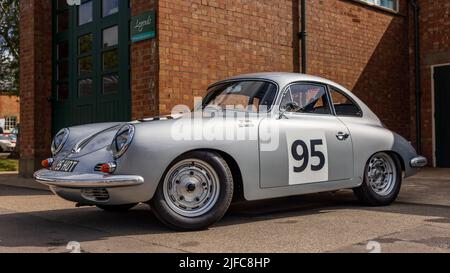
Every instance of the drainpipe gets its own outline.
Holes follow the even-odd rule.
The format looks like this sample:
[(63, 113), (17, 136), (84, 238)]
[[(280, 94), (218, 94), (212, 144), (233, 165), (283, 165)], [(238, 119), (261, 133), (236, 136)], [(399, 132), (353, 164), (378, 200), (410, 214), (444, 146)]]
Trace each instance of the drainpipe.
[(293, 29), (293, 72), (298, 73), (302, 72), (301, 71), (300, 64), (300, 23), (299, 4), (299, 0), (292, 0), (292, 7)]
[(301, 44), (301, 57), (302, 63), (301, 65), (302, 69), (302, 73), (306, 74), (307, 72), (307, 20), (306, 15), (307, 17), (306, 4), (306, 0), (301, 0), (301, 30), (300, 34)]
[(416, 0), (411, 0), (410, 4), (411, 4), (413, 10), (414, 24), (414, 48), (415, 70), (415, 90), (416, 112), (416, 149), (419, 155), (421, 152), (421, 83), (420, 60), (420, 51), (419, 20), (420, 8)]

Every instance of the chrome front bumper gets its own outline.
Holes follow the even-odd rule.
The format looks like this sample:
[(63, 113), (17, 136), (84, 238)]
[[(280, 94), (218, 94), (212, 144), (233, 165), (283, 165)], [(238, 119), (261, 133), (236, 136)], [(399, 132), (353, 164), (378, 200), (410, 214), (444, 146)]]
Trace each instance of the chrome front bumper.
[(90, 173), (72, 173), (60, 172), (44, 169), (43, 169), (34, 173), (34, 177), (36, 181), (45, 185), (66, 188), (103, 188), (124, 187), (135, 186), (143, 184), (144, 180), (141, 176), (131, 175), (113, 175)]
[(427, 159), (424, 157), (422, 156), (418, 156), (414, 158), (410, 161), (410, 166), (413, 168), (420, 168), (425, 167), (428, 163)]

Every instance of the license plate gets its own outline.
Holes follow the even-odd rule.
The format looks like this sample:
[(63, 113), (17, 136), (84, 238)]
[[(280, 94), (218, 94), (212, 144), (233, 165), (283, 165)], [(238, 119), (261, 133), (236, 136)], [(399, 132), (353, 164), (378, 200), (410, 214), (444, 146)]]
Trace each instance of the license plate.
[(61, 160), (57, 162), (56, 161), (53, 165), (51, 169), (55, 171), (67, 172), (71, 172), (74, 170), (78, 163), (78, 161), (72, 160)]

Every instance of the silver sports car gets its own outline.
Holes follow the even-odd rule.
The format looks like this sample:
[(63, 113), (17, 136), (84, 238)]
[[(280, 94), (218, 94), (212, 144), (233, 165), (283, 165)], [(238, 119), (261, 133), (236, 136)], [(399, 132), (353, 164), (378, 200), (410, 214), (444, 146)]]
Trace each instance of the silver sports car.
[(150, 118), (127, 123), (112, 123), (92, 124), (62, 129), (55, 137), (51, 146), (53, 157), (42, 161), (43, 169), (35, 173), (35, 180), (50, 187), (55, 194), (80, 206), (93, 205), (108, 211), (125, 211), (140, 203), (149, 203), (157, 218), (170, 227), (182, 230), (195, 230), (209, 227), (222, 218), (233, 200), (257, 200), (351, 188), (360, 201), (371, 206), (388, 205), (395, 200), (400, 190), (402, 178), (410, 176), (427, 164), (426, 158), (419, 156), (407, 140), (386, 128), (373, 112), (351, 92), (334, 82), (319, 77), (288, 73), (262, 73), (237, 76), (211, 85), (205, 98), (197, 102), (193, 112), (186, 106), (176, 106), (169, 116)]

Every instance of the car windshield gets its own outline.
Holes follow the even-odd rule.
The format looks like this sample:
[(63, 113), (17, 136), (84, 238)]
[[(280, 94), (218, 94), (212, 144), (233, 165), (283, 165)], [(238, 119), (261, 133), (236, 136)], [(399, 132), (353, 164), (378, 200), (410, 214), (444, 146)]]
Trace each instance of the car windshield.
[(277, 90), (277, 86), (272, 83), (264, 81), (234, 81), (215, 85), (207, 91), (209, 91), (202, 104), (204, 110), (210, 108), (221, 110), (227, 110), (231, 109), (240, 111), (255, 112), (267, 112), (273, 104), (276, 97)]
[(0, 140), (10, 140), (10, 138), (9, 137), (4, 135), (0, 135)]

